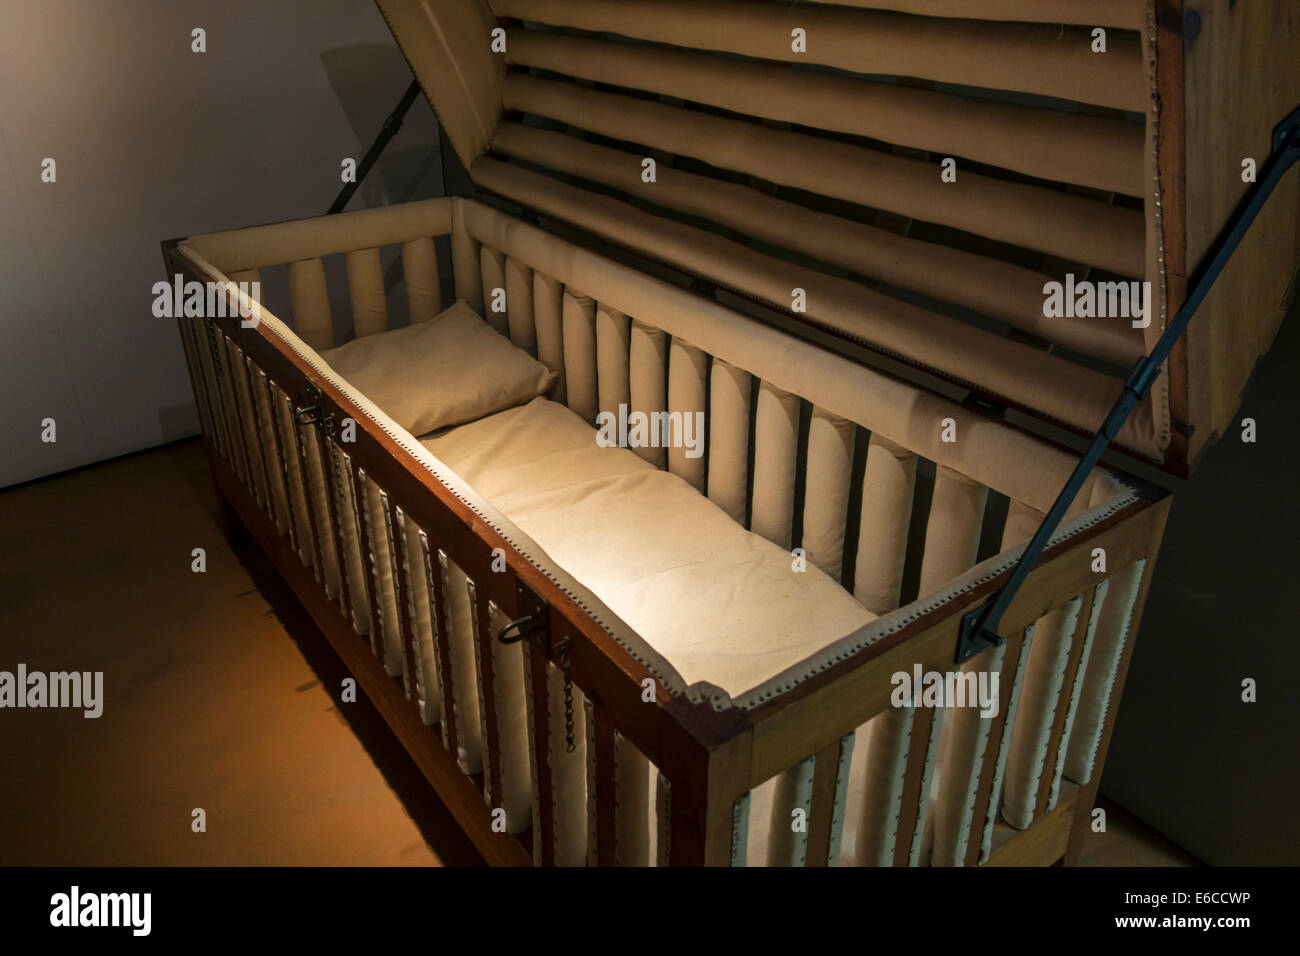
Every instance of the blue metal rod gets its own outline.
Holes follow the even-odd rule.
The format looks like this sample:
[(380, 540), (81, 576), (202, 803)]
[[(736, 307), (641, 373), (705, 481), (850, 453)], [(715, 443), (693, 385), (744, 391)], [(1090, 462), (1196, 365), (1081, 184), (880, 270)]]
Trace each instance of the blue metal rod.
[(1246, 193), (1195, 275), (1186, 299), (1161, 336), (1151, 354), (1140, 359), (1128, 377), (1119, 396), (1077, 466), (1043, 520), (1008, 579), (993, 600), (963, 617), (956, 658), (960, 664), (986, 649), (1000, 645), (1004, 640), (997, 632), (1003, 614), (1041, 556), (1068, 509), (1103, 454), (1139, 402), (1145, 398), (1169, 354), (1282, 177), (1300, 158), (1300, 109), (1295, 110), (1275, 131), (1273, 150), (1256, 183)]

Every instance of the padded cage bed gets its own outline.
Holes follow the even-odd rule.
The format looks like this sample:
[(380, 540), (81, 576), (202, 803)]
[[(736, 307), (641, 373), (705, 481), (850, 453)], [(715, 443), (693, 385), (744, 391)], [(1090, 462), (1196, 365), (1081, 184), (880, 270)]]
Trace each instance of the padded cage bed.
[[(723, 778), (728, 861), (806, 863), (812, 830), (820, 862), (971, 864), (989, 859), (1004, 831), (1074, 808), (1069, 796), (1089, 783), (1162, 509), (1115, 475), (1098, 470), (1080, 495), (1040, 577), (1062, 577), (1050, 594), (1035, 586), (1012, 608), (1019, 625), (1006, 646), (968, 663), (965, 674), (1000, 674), (995, 707), (892, 707), (893, 674), (953, 670), (945, 629), (1011, 565), (1075, 464), (1071, 453), (567, 242), (474, 200), (450, 199), (190, 238), (173, 248), (173, 260), (189, 274), (235, 286), (284, 263), (295, 328), (243, 296), (256, 328), (193, 316), (181, 322), (209, 437), (243, 521), (285, 542), (352, 642), (366, 641), (381, 672), (402, 679), (401, 704), (434, 730), (421, 745), (442, 747), (509, 834), (524, 833), (537, 862), (635, 864), (691, 857), (673, 815), (690, 813), (705, 780), (675, 778), (673, 732), (702, 736), (713, 754), (772, 732), (775, 751)], [(506, 378), (511, 361), (538, 367), (509, 407), (419, 438), (389, 416), (428, 378), (427, 358), (473, 367), (469, 380)], [(593, 425), (619, 408), (704, 416), (706, 449), (600, 447)], [(303, 339), (331, 335), (322, 258), (343, 254), (359, 338), (318, 352)], [(412, 325), (381, 332), (384, 298), (378, 249), (399, 248)], [(502, 644), (503, 628), (522, 613), (513, 578), (529, 581), (549, 608), (544, 639)], [(443, 312), (432, 237), (450, 234), (457, 302)], [(869, 676), (871, 681), (803, 726), (814, 687), (838, 697)], [(335, 369), (336, 364), (386, 397), (379, 405)], [(442, 530), (448, 519), (428, 498), (460, 514), (458, 536)], [(619, 662), (615, 675), (596, 666), (597, 653)], [(1107, 551), (1097, 572), (1094, 545)]]
[[(439, 121), (450, 197), (164, 242), (168, 270), (214, 286), (223, 309), (189, 309), (179, 323), (216, 485), (227, 517), (265, 550), (486, 859), (495, 864), (1046, 865), (1078, 858), (1169, 505), (1169, 495), (1114, 470), (1096, 469), (1000, 621), (1004, 644), (954, 664), (960, 621), (997, 591), (1079, 459), (1043, 435), (1091, 434), (1183, 301), (1190, 276), (1243, 193), (1242, 156), (1267, 157), (1274, 126), (1300, 99), (1295, 75), (1251, 85), (1255, 62), (1295, 62), (1300, 34), (1285, 5), (1137, 0), (848, 0), (377, 0)], [(1296, 173), (1285, 179), (1115, 443), (1122, 453), (1183, 476), (1232, 420), (1248, 377), (1286, 313), (1299, 246)], [(1052, 283), (1097, 289), (1090, 306), (1049, 316), (1044, 299)], [(636, 421), (658, 423), (673, 441), (636, 441)]]

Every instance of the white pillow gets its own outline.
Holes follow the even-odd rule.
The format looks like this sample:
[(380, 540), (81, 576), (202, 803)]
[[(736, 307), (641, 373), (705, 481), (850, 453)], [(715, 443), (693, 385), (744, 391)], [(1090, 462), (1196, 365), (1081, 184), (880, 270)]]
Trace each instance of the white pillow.
[(361, 338), (318, 354), (337, 372), (405, 429), (417, 437), (449, 426), (472, 421), (527, 402), (551, 389), (555, 374), (489, 326), (466, 302), (460, 300), (430, 320)]

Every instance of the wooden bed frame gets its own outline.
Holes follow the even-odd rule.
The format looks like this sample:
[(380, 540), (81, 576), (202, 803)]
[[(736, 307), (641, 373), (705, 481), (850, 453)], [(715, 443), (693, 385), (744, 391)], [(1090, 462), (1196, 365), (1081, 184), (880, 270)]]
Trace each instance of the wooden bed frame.
[[(517, 584), (523, 582), (546, 606), (548, 640), (523, 643), (533, 700), (549, 701), (546, 661), (559, 662), (555, 638), (565, 634), (571, 678), (588, 700), (595, 790), (588, 798), (594, 819), (593, 863), (615, 864), (615, 738), (629, 740), (667, 780), (671, 808), (660, 836), (661, 861), (673, 865), (729, 864), (734, 858), (738, 801), (762, 783), (811, 757), (814, 761), (806, 865), (825, 865), (830, 855), (835, 800), (845, 784), (840, 752), (844, 737), (890, 707), (891, 673), (951, 669), (961, 617), (990, 597), (1007, 575), (1004, 571), (750, 710), (713, 699), (693, 701), (660, 689), (653, 704), (643, 701), (643, 682), (654, 676), (525, 554), (520, 553), (386, 431), (265, 324), (243, 329), (233, 306), (230, 317), (180, 320), (216, 488), (232, 525), (245, 527), (267, 553), (484, 856), (492, 864), (553, 863), (553, 812), (548, 761), (535, 761), (536, 832), (515, 835), (493, 831), (490, 807), (500, 806), (501, 767), (493, 708), (486, 708), (483, 775), (467, 776), (456, 764), (454, 714), (447, 708), (443, 727), (424, 725), (409, 681), (391, 677), (352, 622), (346, 573), (336, 599), (327, 596), (320, 575), (322, 541), (342, 556), (340, 482), (374, 481), (385, 493), (389, 532), (408, 520), (428, 535), (428, 552), (442, 552), (463, 569), (478, 590), (480, 680), (491, 698), (489, 600), (511, 618), (521, 615)], [(1139, 620), (1169, 505), (1168, 496), (1144, 486), (1136, 500), (1050, 549), (1004, 617), (1008, 668), (1023, 651), (1025, 631), (1044, 614), (1083, 595), (1086, 607), (1101, 580), (1146, 559), (1133, 620)], [(281, 391), (305, 430), (288, 436), (276, 417), (278, 449), (298, 456), (306, 475), (309, 455), (320, 454), (320, 473), (330, 488), (328, 529), (308, 506), (316, 557), (309, 567), (274, 518), (269, 463), (241, 423), (242, 388), (221, 383), (231, 373), (247, 375), (249, 388)], [(1071, 863), (1083, 842), (1134, 641), (1131, 628), (1111, 696), (1094, 773), (1081, 787), (1065, 781), (1057, 805), (1048, 812), (1049, 773), (1042, 776), (1035, 822), (1023, 832), (996, 823), (988, 865)], [(918, 709), (907, 765), (899, 832), (908, 832), (920, 807), (926, 760), (926, 732), (933, 711)], [(1062, 744), (1070, 691), (1083, 651), (1087, 613), (1080, 615), (1053, 722), (1047, 765), (1051, 766)], [(408, 675), (416, 654), (408, 605), (413, 569), (396, 559), (393, 571)], [(186, 252), (179, 240), (163, 244), (168, 270), (202, 282), (230, 280)], [(530, 728), (536, 753), (546, 754), (549, 707), (537, 705)], [(983, 756), (978, 797), (988, 806), (998, 750), (989, 746)], [(228, 363), (214, 378), (203, 334), (224, 341)], [(965, 862), (978, 863), (985, 815), (976, 812)], [(348, 417), (356, 422), (355, 439), (338, 458), (337, 424)], [(440, 576), (427, 575), (440, 632), (445, 634)], [(1005, 680), (994, 732), (1000, 731), (1014, 687)], [(1108, 572), (1099, 575), (1092, 569), (1094, 547), (1106, 549)], [(374, 567), (365, 576), (369, 608), (377, 613)], [(359, 521), (361, 555), (374, 555), (365, 521)], [(899, 838), (894, 862), (907, 864), (910, 841)], [(505, 553), (508, 572), (492, 573), (494, 549)]]

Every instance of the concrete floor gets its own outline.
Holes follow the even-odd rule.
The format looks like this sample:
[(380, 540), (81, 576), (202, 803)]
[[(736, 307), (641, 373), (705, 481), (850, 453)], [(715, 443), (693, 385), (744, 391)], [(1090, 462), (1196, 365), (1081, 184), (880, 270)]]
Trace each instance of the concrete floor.
[[(482, 861), (369, 703), (338, 703), (338, 689), (347, 672), (267, 561), (254, 547), (237, 557), (221, 533), (202, 446), (196, 439), (0, 493), (0, 669), (104, 671), (104, 713), (97, 721), (66, 710), (0, 710), (0, 864), (82, 865), (235, 864), (472, 865)], [(1110, 805), (1108, 833), (1093, 835), (1084, 851), (1084, 865), (1186, 865), (1195, 861), (1118, 808)], [(191, 551), (206, 549), (207, 572), (191, 571)], [(191, 831), (193, 809), (206, 810), (207, 832)]]

